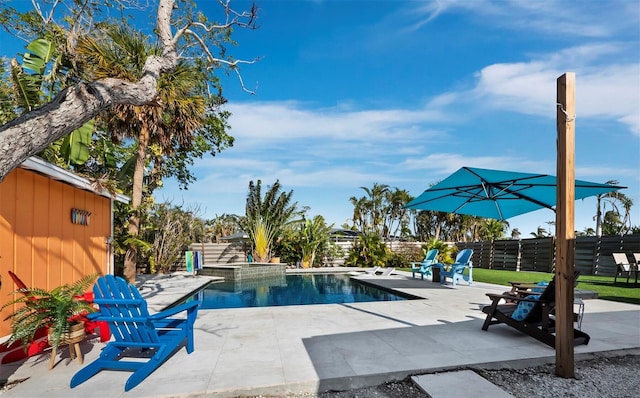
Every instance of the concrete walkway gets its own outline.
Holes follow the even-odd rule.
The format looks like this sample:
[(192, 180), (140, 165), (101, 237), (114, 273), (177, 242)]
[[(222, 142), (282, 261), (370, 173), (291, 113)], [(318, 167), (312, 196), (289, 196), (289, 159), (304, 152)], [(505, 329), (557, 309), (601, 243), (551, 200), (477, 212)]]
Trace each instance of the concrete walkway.
[[(69, 380), (82, 366), (76, 361), (58, 360), (55, 369), (48, 371), (49, 354), (33, 357), (23, 362), (1, 366), (0, 379), (26, 380), (3, 394), (7, 397), (206, 397), (234, 397), (244, 395), (279, 395), (359, 388), (416, 375), (432, 374), (443, 371), (469, 369), (477, 366), (496, 367), (514, 367), (555, 361), (555, 350), (505, 325), (492, 326), (488, 331), (480, 330), (485, 316), (479, 309), (490, 302), (484, 293), (505, 291), (505, 287), (479, 283), (469, 287), (463, 282), (454, 288), (425, 280), (412, 279), (410, 274), (401, 273), (388, 277), (361, 276), (370, 282), (418, 296), (424, 299), (405, 301), (213, 310), (199, 311), (195, 334), (196, 350), (188, 356), (183, 348), (137, 387), (125, 394), (124, 384), (130, 372), (103, 371), (78, 387), (69, 389)], [(574, 348), (577, 359), (604, 352), (640, 352), (640, 306), (594, 299), (585, 301), (585, 314), (581, 328), (592, 336), (589, 345)], [(158, 310), (210, 281), (209, 277), (177, 275), (148, 279), (139, 285), (151, 308)], [(82, 345), (86, 363), (96, 358), (104, 345), (95, 339)]]

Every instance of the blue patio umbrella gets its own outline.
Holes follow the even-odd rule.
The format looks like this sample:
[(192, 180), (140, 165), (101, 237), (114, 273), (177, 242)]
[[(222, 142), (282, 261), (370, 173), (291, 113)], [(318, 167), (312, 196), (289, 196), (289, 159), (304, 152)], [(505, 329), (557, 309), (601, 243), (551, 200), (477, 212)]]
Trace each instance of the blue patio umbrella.
[[(535, 174), (507, 171), (463, 167), (426, 191), (404, 206), (411, 209), (427, 210), (469, 215), (500, 220), (504, 220), (522, 214), (544, 208), (553, 210), (556, 203), (556, 177), (543, 174)], [(580, 199), (622, 189), (626, 187), (575, 180), (575, 199)]]

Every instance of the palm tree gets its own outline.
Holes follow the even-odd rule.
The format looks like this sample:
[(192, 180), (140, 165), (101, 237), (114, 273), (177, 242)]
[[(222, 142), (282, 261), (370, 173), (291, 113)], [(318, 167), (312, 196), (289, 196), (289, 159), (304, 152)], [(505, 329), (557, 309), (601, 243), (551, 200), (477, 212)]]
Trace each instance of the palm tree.
[[(596, 222), (596, 227), (595, 232), (598, 237), (602, 236), (603, 230), (603, 217), (602, 208), (605, 207), (607, 203), (611, 205), (613, 209), (618, 215), (617, 217), (610, 216), (610, 220), (615, 219), (619, 224), (619, 228), (612, 228), (617, 233), (623, 234), (631, 229), (630, 210), (634, 202), (624, 194), (618, 191), (613, 191), (603, 194), (597, 195), (597, 210), (595, 218)], [(624, 216), (622, 220), (620, 220), (620, 212), (617, 205), (622, 205), (624, 212)], [(609, 180), (605, 184), (616, 185), (620, 183), (616, 180)]]
[(544, 228), (540, 227), (538, 227), (536, 232), (531, 232), (530, 235), (536, 238), (543, 238), (549, 236), (548, 232)]
[(385, 200), (386, 196), (389, 191), (389, 185), (374, 183), (372, 188), (370, 189), (366, 187), (359, 187), (366, 192), (367, 196), (365, 202), (365, 209), (367, 210), (369, 222), (368, 221), (367, 229), (377, 233), (381, 238), (383, 235), (383, 229), (386, 209), (385, 208)]
[[(404, 206), (413, 199), (407, 190), (401, 190), (396, 188), (392, 191), (388, 190), (386, 195), (387, 211), (384, 223), (384, 229), (386, 237), (388, 238), (392, 235), (397, 236), (399, 230), (402, 237), (408, 232), (408, 211)], [(394, 228), (395, 221), (398, 225)]]
[(226, 214), (226, 213), (219, 216), (217, 214), (214, 219), (207, 221), (208, 233), (212, 242), (218, 242), (220, 238), (231, 235), (235, 233), (240, 232), (240, 217), (234, 214)]
[(481, 238), (492, 241), (503, 237), (505, 230), (508, 225), (505, 221), (500, 221), (493, 219), (486, 219), (484, 224), (482, 228), (482, 234)]
[[(131, 213), (128, 226), (128, 234), (134, 238), (140, 233), (143, 195), (150, 196), (153, 189), (168, 171), (163, 169), (165, 156), (173, 162), (190, 151), (202, 156), (202, 149), (197, 147), (203, 140), (196, 140), (196, 136), (203, 136), (205, 142), (211, 142), (212, 138), (208, 135), (212, 129), (221, 128), (222, 132), (220, 139), (224, 140), (227, 114), (215, 114), (214, 104), (221, 101), (207, 98), (207, 74), (202, 68), (181, 61), (175, 70), (160, 77), (157, 100), (144, 106), (118, 105), (100, 117), (101, 124), (111, 133), (113, 139), (121, 141), (130, 138), (135, 139), (137, 147), (134, 159), (135, 164), (131, 181)], [(110, 26), (105, 29), (105, 37), (101, 41), (88, 37), (81, 37), (78, 42), (79, 61), (91, 79), (116, 78), (134, 82), (141, 78), (146, 59), (152, 55), (160, 55), (160, 47), (148, 44), (146, 36), (119, 26)], [(130, 246), (125, 256), (124, 277), (130, 281), (135, 280), (137, 250), (135, 246)], [(145, 191), (145, 173), (150, 162), (153, 166), (146, 185), (152, 189)], [(209, 149), (216, 146), (215, 142)]]
[(365, 234), (367, 225), (366, 218), (366, 197), (357, 198), (353, 196), (348, 199), (354, 207), (352, 221), (355, 228), (361, 232)]

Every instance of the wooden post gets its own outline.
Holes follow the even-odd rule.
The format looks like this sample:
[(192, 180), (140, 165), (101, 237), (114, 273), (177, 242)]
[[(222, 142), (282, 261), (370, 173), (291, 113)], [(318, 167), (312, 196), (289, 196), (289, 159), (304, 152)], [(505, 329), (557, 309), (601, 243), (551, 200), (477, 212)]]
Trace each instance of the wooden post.
[(555, 340), (556, 360), (556, 374), (561, 377), (568, 378), (574, 378), (574, 356), (573, 313), (574, 289), (574, 251), (575, 241), (574, 218), (575, 192), (575, 73), (566, 73), (557, 79), (557, 191), (556, 214), (556, 266), (555, 273), (556, 287), (555, 291), (556, 305), (556, 336)]

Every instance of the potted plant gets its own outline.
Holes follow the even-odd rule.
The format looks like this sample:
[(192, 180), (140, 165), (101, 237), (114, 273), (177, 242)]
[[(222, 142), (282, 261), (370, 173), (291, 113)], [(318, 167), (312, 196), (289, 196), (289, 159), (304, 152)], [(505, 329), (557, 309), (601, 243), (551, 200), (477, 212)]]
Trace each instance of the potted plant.
[[(95, 311), (91, 303), (84, 299), (84, 293), (94, 282), (99, 274), (93, 274), (84, 277), (72, 284), (66, 284), (50, 290), (35, 288), (20, 289), (15, 292), (22, 296), (3, 305), (2, 310), (9, 306), (18, 305), (17, 309), (4, 320), (11, 319), (12, 334), (7, 343), (10, 344), (17, 341), (21, 341), (26, 350), (27, 343), (32, 342), (36, 332), (42, 328), (48, 328), (48, 339), (51, 346), (56, 349), (61, 345), (67, 343), (73, 325), (81, 322), (77, 319), (86, 313)], [(84, 333), (84, 325), (81, 332)]]

